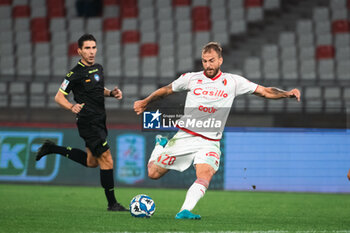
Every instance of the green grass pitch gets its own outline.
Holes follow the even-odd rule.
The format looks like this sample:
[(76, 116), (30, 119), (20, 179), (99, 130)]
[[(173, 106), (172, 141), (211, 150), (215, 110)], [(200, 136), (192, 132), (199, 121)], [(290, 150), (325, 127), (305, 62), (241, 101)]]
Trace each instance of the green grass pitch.
[(204, 198), (200, 200), (193, 212), (202, 215), (202, 220), (175, 220), (174, 217), (183, 202), (187, 190), (167, 189), (117, 188), (116, 193), (120, 202), (127, 206), (132, 197), (138, 194), (145, 193), (152, 197), (156, 204), (156, 210), (154, 216), (148, 219), (140, 219), (132, 217), (129, 212), (123, 213), (107, 212), (103, 190), (98, 187), (48, 186), (36, 185), (20, 185), (0, 184), (0, 232), (88, 232), (339, 232), (350, 232), (350, 195), (342, 194), (287, 193), (247, 192), (236, 192), (208, 190)]

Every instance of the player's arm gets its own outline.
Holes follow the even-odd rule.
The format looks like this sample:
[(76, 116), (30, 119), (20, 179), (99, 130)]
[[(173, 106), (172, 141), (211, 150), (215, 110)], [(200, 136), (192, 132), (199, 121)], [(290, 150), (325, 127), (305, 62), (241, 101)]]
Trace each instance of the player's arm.
[(349, 171), (347, 175), (347, 176), (350, 181), (350, 168)]
[(104, 90), (104, 96), (107, 97), (113, 97), (118, 99), (122, 99), (123, 94), (121, 90), (116, 86), (115, 86), (113, 90), (110, 90), (105, 87)]
[(134, 110), (137, 114), (138, 115), (145, 111), (149, 103), (150, 103), (174, 93), (172, 89), (172, 84), (169, 84), (169, 85), (162, 87), (155, 91), (147, 97), (145, 99), (141, 100), (135, 101), (134, 106)]
[(261, 86), (259, 85), (253, 94), (266, 98), (271, 99), (290, 98), (296, 98), (298, 102), (299, 100), (300, 102), (300, 91), (297, 89), (293, 89), (289, 91), (282, 90), (278, 88), (274, 87), (267, 87)]
[(65, 94), (60, 90), (59, 90), (56, 95), (55, 98), (55, 102), (61, 106), (63, 108), (72, 112), (76, 114), (80, 112), (84, 105), (84, 103), (82, 104), (73, 104), (68, 101)]

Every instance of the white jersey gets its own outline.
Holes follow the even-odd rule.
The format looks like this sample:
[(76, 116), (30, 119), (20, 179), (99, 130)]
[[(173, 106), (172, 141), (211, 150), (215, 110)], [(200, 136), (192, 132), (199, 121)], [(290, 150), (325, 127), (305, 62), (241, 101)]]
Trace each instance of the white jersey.
[[(187, 124), (182, 121), (178, 125), (179, 128), (189, 133), (203, 137), (212, 140), (221, 140), (222, 134), (231, 107), (235, 97), (240, 95), (253, 93), (257, 89), (258, 85), (249, 81), (241, 76), (228, 73), (224, 73), (220, 72), (217, 76), (212, 79), (208, 78), (202, 70), (201, 72), (186, 73), (182, 75), (172, 83), (172, 90), (175, 92), (187, 91), (184, 114), (184, 116), (195, 117), (196, 119), (189, 120)], [(195, 122), (195, 120), (199, 120), (199, 122)]]

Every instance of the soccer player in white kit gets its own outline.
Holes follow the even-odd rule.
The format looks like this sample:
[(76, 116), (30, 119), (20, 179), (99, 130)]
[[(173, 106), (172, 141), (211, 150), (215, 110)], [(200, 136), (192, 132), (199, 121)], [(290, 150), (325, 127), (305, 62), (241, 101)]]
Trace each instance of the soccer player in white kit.
[(197, 178), (187, 192), (185, 200), (179, 212), (175, 217), (177, 219), (201, 219), (201, 215), (193, 214), (191, 211), (197, 203), (204, 195), (214, 174), (215, 174), (219, 167), (221, 151), (220, 150), (220, 140), (222, 136), (222, 132), (232, 104), (235, 97), (244, 94), (254, 94), (268, 99), (291, 98), (295, 98), (300, 102), (300, 92), (297, 88), (287, 91), (272, 87), (264, 87), (251, 82), (241, 76), (228, 73), (223, 73), (220, 69), (223, 62), (222, 53), (222, 49), (217, 42), (211, 42), (203, 47), (202, 54), (202, 64), (205, 71), (184, 74), (170, 84), (157, 90), (144, 99), (134, 102), (134, 110), (138, 115), (145, 111), (149, 103), (161, 98), (177, 92), (183, 91), (187, 92), (184, 115), (199, 116), (198, 121), (207, 119), (208, 120), (214, 119), (213, 114), (220, 112), (220, 121), (212, 124), (219, 123), (218, 127), (206, 131), (198, 129), (203, 124), (198, 124), (193, 127), (194, 124), (186, 124), (186, 120), (176, 126), (180, 129), (168, 142), (166, 138), (157, 138), (155, 147), (148, 162), (148, 176), (152, 179), (158, 179), (168, 172), (169, 169), (176, 170), (181, 172), (185, 170), (192, 164), (195, 166)]

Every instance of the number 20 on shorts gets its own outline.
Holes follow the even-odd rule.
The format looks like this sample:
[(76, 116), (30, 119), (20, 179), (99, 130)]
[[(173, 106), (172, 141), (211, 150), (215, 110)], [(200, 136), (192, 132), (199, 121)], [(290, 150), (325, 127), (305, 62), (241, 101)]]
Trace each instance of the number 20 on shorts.
[(166, 154), (162, 156), (161, 154), (158, 158), (158, 162), (161, 162), (161, 164), (166, 165), (173, 165), (176, 159), (176, 157), (174, 156), (170, 156)]

